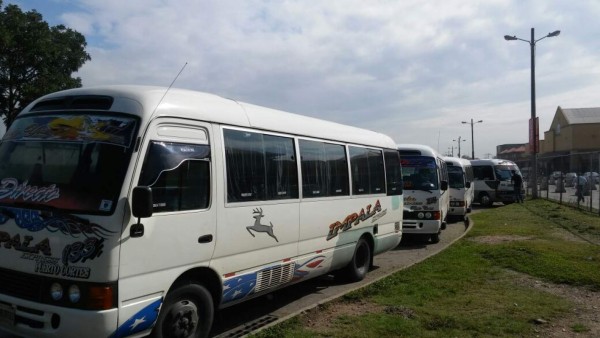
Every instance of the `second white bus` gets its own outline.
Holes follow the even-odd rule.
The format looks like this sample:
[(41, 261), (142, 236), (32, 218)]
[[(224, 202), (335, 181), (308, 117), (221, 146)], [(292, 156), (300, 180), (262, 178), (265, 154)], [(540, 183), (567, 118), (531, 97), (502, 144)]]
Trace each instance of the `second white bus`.
[(439, 242), (441, 231), (445, 229), (449, 208), (450, 195), (448, 191), (448, 175), (446, 163), (441, 155), (432, 148), (424, 145), (412, 144), (399, 144), (398, 149), (401, 158), (404, 187), (404, 203), (405, 209), (403, 219), (403, 233), (420, 235), (434, 243)]

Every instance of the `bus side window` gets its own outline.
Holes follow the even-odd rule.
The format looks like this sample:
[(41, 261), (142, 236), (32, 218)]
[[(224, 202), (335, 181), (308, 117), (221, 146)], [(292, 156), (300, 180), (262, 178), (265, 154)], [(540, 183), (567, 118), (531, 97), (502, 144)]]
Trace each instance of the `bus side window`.
[(403, 183), (401, 166), (399, 153), (395, 150), (384, 150), (385, 165), (386, 169), (387, 189), (387, 195), (393, 196), (394, 195), (402, 195), (403, 191)]
[(226, 158), (227, 186), (227, 199), (228, 203), (265, 200), (293, 199), (298, 198), (298, 175), (293, 138), (265, 134), (241, 130), (223, 129)]
[(139, 185), (152, 187), (154, 212), (164, 212), (185, 210), (202, 209), (208, 208), (210, 201), (210, 146), (203, 145), (161, 142), (152, 141), (141, 174)]
[(350, 146), (350, 160), (354, 195), (385, 193), (385, 177), (383, 156), (381, 150), (370, 149)]

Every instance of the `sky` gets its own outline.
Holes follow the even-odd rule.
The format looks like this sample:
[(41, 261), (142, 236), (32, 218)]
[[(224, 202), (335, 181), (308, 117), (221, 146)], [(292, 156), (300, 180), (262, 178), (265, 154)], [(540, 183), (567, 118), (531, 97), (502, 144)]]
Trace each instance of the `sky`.
[[(25, 11), (36, 9), (51, 26), (62, 24), (84, 34), (91, 59), (74, 76), (81, 77), (84, 87), (109, 84), (136, 84), (169, 86), (183, 67), (173, 86), (211, 93), (246, 102), (368, 129), (389, 135), (397, 143), (415, 143), (429, 145), (443, 154), (453, 152), (456, 157), (460, 138), (461, 155), (471, 155), (474, 142), (475, 157), (484, 158), (496, 155), (496, 145), (528, 142), (528, 121), (531, 116), (531, 28), (537, 40), (558, 29), (561, 35), (538, 40), (535, 49), (536, 110), (540, 125), (540, 137), (548, 130), (558, 106), (565, 108), (600, 107), (600, 0), (550, 0), (327, 0), (4, 0), (4, 4), (15, 4)], [(504, 35), (516, 36), (526, 41), (505, 41)]]

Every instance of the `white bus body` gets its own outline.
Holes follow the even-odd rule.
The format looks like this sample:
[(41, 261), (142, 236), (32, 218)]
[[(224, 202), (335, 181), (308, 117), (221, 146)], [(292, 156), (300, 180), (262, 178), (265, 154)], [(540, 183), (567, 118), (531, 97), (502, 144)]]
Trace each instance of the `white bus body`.
[(373, 256), (396, 247), (400, 243), (403, 204), (400, 159), (392, 138), (370, 131), (270, 109), (193, 91), (139, 86), (108, 86), (74, 89), (46, 95), (25, 108), (0, 142), (0, 329), (27, 337), (82, 337), (175, 336), (175, 327), (205, 337), (211, 328), (213, 311), (334, 270), (342, 271), (351, 280), (362, 280), (372, 263)]
[(466, 214), (471, 212), (471, 209), (474, 198), (473, 171), (470, 160), (453, 157), (444, 157), (447, 167), (449, 179), (450, 201), (449, 216), (464, 218)]
[(434, 243), (439, 242), (440, 233), (445, 227), (449, 208), (448, 175), (445, 162), (440, 154), (430, 147), (416, 144), (399, 144), (398, 148), (401, 158), (404, 187), (404, 211), (402, 231), (407, 234), (417, 234), (425, 236)]
[(483, 206), (490, 206), (495, 202), (501, 202), (508, 204), (515, 202), (514, 185), (511, 180), (512, 176), (511, 170), (515, 170), (520, 174), (519, 168), (514, 162), (500, 159), (484, 159), (480, 160), (471, 160), (474, 175), (475, 201), (479, 203)]

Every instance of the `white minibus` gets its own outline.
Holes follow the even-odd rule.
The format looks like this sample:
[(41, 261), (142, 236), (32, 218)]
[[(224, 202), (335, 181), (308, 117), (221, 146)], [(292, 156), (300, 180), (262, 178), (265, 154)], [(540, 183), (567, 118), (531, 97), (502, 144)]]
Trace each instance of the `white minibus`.
[(479, 203), (483, 206), (489, 207), (495, 202), (501, 202), (508, 204), (515, 202), (514, 185), (512, 182), (512, 171), (514, 170), (520, 174), (519, 168), (514, 162), (501, 159), (482, 159), (480, 160), (471, 160), (474, 176), (475, 202)]
[(453, 217), (459, 219), (467, 220), (466, 215), (471, 212), (472, 205), (474, 198), (473, 173), (471, 162), (467, 159), (452, 157), (444, 157), (447, 167), (449, 180), (450, 200), (449, 217)]
[(373, 256), (395, 247), (400, 243), (403, 205), (400, 159), (393, 139), (379, 133), (253, 105), (195, 91), (141, 86), (106, 86), (62, 91), (39, 98), (22, 111), (0, 142), (0, 329), (25, 337), (176, 337), (199, 337), (208, 336), (216, 310), (333, 271), (352, 281), (362, 280), (372, 264)]
[(446, 163), (438, 152), (428, 146), (415, 144), (399, 144), (398, 148), (401, 158), (404, 187), (404, 212), (402, 229), (403, 233), (420, 235), (434, 243), (439, 242), (441, 230), (445, 229), (449, 208), (448, 175)]

